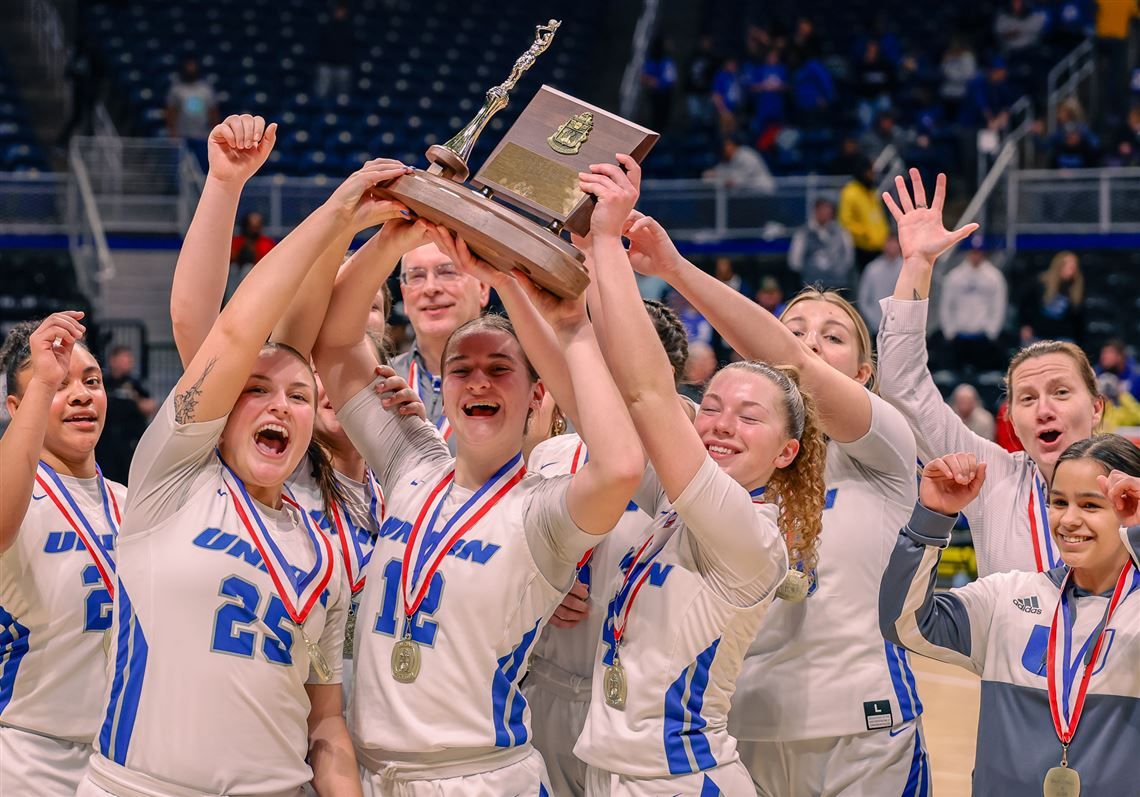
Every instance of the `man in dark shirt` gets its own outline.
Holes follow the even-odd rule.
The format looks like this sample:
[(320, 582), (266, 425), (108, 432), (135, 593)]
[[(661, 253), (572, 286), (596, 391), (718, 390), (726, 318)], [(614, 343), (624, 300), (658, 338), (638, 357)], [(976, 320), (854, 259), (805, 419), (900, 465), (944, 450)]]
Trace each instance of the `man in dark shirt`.
[(132, 348), (124, 345), (117, 345), (112, 348), (104, 378), (104, 386), (107, 397), (107, 414), (105, 428), (96, 449), (96, 457), (105, 476), (113, 480), (126, 483), (134, 450), (156, 408), (156, 403), (140, 380), (134, 376), (135, 358)]

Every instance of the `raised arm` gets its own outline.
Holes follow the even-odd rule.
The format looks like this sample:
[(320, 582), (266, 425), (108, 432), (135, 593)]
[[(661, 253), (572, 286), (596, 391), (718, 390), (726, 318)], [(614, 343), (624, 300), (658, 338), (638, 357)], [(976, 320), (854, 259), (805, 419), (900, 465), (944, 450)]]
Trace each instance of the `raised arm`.
[(84, 314), (77, 311), (63, 311), (47, 317), (32, 334), (29, 341), (31, 364), (27, 384), (21, 396), (7, 395), (7, 408), (12, 420), (0, 440), (0, 555), (14, 544), (30, 503), (36, 471), (50, 418), (52, 402), (61, 384), (67, 380), (72, 352), (76, 343), (85, 333), (85, 328), (80, 322)]
[[(609, 165), (592, 166), (590, 175), (581, 175), (582, 188), (599, 198), (592, 220), (594, 271), (602, 312), (610, 322), (605, 327), (603, 349), (611, 372), (647, 454), (669, 499), (675, 501), (692, 480), (708, 457), (703, 443), (677, 400), (671, 367), (639, 294), (630, 260), (621, 242), (621, 230), (636, 199), (641, 170), (632, 158), (618, 157), (628, 173)], [(612, 223), (611, 215), (624, 208), (626, 212), (616, 224)]]
[(246, 182), (264, 164), (275, 144), (277, 124), (266, 125), (262, 116), (230, 115), (212, 130), (208, 139), (209, 169), (201, 196), (177, 260), (170, 297), (170, 309), (174, 339), (183, 367), (187, 366), (205, 339), (218, 316), (224, 296), (229, 266), (231, 242), (240, 196)]
[(372, 186), (404, 174), (404, 167), (370, 163), (347, 179), (332, 196), (254, 267), (216, 321), (175, 388), (175, 421), (180, 424), (205, 421), (222, 417), (230, 411), (262, 346), (318, 257), (344, 230), (364, 217), (371, 217), (392, 203), (377, 199), (369, 190)]
[(394, 270), (401, 256), (409, 250), (427, 242), (428, 221), (411, 222), (402, 217), (389, 221), (344, 264), (337, 275), (314, 349), (313, 354), (327, 394), (334, 407), (339, 410), (353, 396), (373, 381), (378, 360), (365, 332), (373, 298)]
[(742, 294), (703, 271), (681, 256), (661, 225), (650, 217), (637, 215), (625, 234), (631, 241), (629, 260), (638, 272), (660, 276), (676, 289), (701, 313), (735, 350), (745, 357), (774, 364), (791, 365), (799, 369), (803, 387), (815, 397), (821, 425), (827, 435), (841, 443), (853, 442), (863, 437), (871, 427), (871, 406), (865, 387), (828, 364), (775, 316)]

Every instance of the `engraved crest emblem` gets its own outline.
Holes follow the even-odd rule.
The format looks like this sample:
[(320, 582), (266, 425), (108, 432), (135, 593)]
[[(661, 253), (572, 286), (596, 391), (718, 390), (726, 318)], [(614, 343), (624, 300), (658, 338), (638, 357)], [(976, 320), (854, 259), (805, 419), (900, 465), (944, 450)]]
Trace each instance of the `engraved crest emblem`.
[(589, 112), (583, 112), (573, 116), (561, 125), (547, 140), (551, 148), (556, 152), (566, 155), (577, 155), (588, 138), (593, 127), (593, 114)]

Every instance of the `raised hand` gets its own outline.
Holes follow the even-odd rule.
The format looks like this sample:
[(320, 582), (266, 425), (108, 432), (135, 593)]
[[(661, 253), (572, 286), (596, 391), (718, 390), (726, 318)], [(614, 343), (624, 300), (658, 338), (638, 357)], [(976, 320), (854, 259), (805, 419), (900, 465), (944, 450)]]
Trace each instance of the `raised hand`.
[(580, 190), (595, 196), (598, 202), (591, 216), (591, 233), (594, 238), (603, 235), (620, 236), (625, 222), (637, 201), (640, 189), (641, 171), (637, 162), (629, 155), (617, 154), (616, 158), (624, 169), (612, 164), (591, 164), (589, 172), (579, 173)]
[(882, 196), (897, 225), (899, 242), (904, 260), (918, 260), (932, 268), (937, 257), (976, 231), (980, 226), (974, 222), (952, 232), (945, 228), (942, 217), (946, 191), (946, 179), (944, 174), (938, 174), (933, 202), (928, 206), (921, 175), (916, 168), (909, 171), (913, 188), (913, 201), (902, 176), (896, 176), (895, 182), (901, 208), (887, 191)]
[(430, 242), (429, 231), (433, 225), (425, 219), (402, 215), (386, 221), (377, 235), (377, 243), (386, 247), (388, 251), (398, 257), (411, 250)]
[(382, 405), (387, 411), (406, 416), (417, 416), (423, 420), (427, 418), (425, 405), (413, 389), (409, 386), (408, 382), (397, 374), (394, 369), (386, 365), (376, 366), (375, 372), (376, 376), (384, 378), (374, 384), (373, 390), (379, 396)]
[(1140, 524), (1140, 478), (1128, 475), (1118, 470), (1114, 470), (1107, 476), (1098, 476), (1098, 485), (1111, 502), (1121, 525), (1131, 526)]
[(48, 386), (54, 391), (67, 377), (74, 345), (86, 332), (85, 326), (79, 322), (84, 317), (84, 313), (79, 311), (61, 311), (48, 316), (31, 335), (29, 339), (32, 378)]
[(582, 582), (576, 580), (573, 586), (562, 602), (555, 610), (549, 622), (552, 626), (560, 628), (571, 628), (577, 625), (589, 615), (589, 586)]
[(348, 177), (334, 192), (326, 203), (338, 212), (346, 215), (353, 230), (357, 231), (381, 224), (390, 219), (410, 218), (410, 213), (405, 206), (398, 202), (381, 198), (371, 191), (373, 187), (411, 172), (411, 168), (396, 160), (379, 158), (369, 161), (359, 170)]
[(243, 184), (260, 169), (270, 155), (276, 141), (277, 123), (272, 123), (267, 126), (263, 117), (246, 114), (228, 116), (223, 122), (215, 126), (208, 137), (208, 160), (210, 177), (225, 182), (234, 182)]
[(623, 234), (630, 242), (628, 253), (630, 262), (635, 271), (644, 275), (666, 278), (673, 267), (683, 259), (665, 230), (654, 218), (632, 210), (623, 226)]
[(474, 254), (460, 237), (441, 225), (429, 224), (425, 235), (444, 254), (450, 258), (456, 269), (499, 291), (512, 287), (513, 279), (511, 275), (494, 267)]
[(978, 496), (985, 479), (986, 463), (977, 461), (975, 454), (957, 453), (934, 459), (924, 466), (919, 492), (919, 502), (928, 509), (949, 516), (955, 516), (966, 506)]

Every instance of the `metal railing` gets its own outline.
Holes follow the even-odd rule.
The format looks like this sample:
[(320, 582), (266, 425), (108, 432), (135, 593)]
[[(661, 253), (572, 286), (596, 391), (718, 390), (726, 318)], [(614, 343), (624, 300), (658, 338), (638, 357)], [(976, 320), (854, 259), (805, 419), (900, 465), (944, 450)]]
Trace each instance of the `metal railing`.
[(1056, 131), (1057, 123), (1057, 111), (1060, 103), (1077, 92), (1082, 81), (1090, 77), (1095, 73), (1096, 63), (1094, 43), (1091, 36), (1079, 45), (1049, 71), (1047, 78), (1047, 129), (1050, 135)]
[(114, 276), (115, 271), (102, 220), (86, 165), (79, 154), (79, 145), (73, 140), (69, 155), (71, 178), (69, 182), (69, 205), (68, 232), (69, 248), (79, 287), (88, 296), (95, 297), (99, 295), (102, 283)]
[(1140, 232), (1140, 168), (1097, 168), (1077, 170), (1023, 170), (1011, 174), (1006, 224), (1010, 236), (1025, 234), (1099, 234)]
[(28, 30), (33, 38), (38, 66), (46, 72), (45, 77), (56, 84), (63, 81), (67, 60), (67, 49), (62, 21), (59, 11), (53, 3), (48, 0), (25, 0), (23, 11), (29, 21)]
[(66, 175), (51, 173), (12, 172), (14, 173), (0, 173), (0, 234), (25, 235), (61, 234), (66, 232), (68, 213), (68, 179)]
[(181, 163), (185, 148), (181, 141), (157, 138), (124, 138), (109, 136), (75, 137), (72, 145), (79, 161), (85, 165), (94, 199), (107, 231), (117, 233), (170, 233), (179, 231), (183, 210)]
[(620, 89), (620, 112), (623, 117), (631, 118), (636, 110), (638, 101), (641, 95), (641, 76), (652, 31), (655, 25), (659, 7), (659, 0), (644, 0), (642, 12), (636, 24), (633, 36), (631, 58), (624, 71)]

